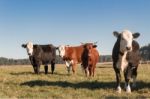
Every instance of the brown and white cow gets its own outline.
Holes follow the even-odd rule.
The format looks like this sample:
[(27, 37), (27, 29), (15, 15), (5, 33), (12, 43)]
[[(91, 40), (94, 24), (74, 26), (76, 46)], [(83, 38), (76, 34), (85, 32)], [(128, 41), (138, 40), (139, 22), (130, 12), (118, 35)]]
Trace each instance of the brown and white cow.
[(83, 52), (83, 45), (79, 46), (68, 46), (60, 45), (58, 48), (59, 54), (63, 59), (66, 63), (67, 69), (68, 69), (68, 73), (70, 73), (70, 69), (72, 66), (72, 70), (74, 74), (76, 70), (76, 65), (79, 63), (81, 63), (81, 56)]
[(87, 43), (83, 45), (84, 47), (83, 53), (81, 57), (82, 61), (82, 64), (83, 68), (85, 71), (86, 76), (88, 76), (88, 72), (89, 72), (89, 76), (93, 76), (94, 77), (96, 65), (98, 63), (99, 59), (99, 54), (96, 48), (98, 46), (92, 43)]
[(120, 71), (124, 72), (125, 81), (125, 85), (126, 91), (127, 93), (131, 93), (130, 82), (129, 82), (132, 77), (133, 79), (133, 86), (135, 86), (135, 82), (137, 75), (137, 70), (140, 60), (140, 54), (139, 49), (140, 49), (139, 45), (134, 39), (138, 38), (141, 35), (138, 33), (131, 33), (130, 31), (126, 30), (125, 30), (120, 33), (119, 33), (116, 31), (113, 32), (114, 36), (117, 37), (117, 40), (115, 44), (112, 52), (113, 66), (114, 70), (116, 74), (117, 88), (117, 92), (121, 93), (121, 86), (120, 88), (121, 76)]

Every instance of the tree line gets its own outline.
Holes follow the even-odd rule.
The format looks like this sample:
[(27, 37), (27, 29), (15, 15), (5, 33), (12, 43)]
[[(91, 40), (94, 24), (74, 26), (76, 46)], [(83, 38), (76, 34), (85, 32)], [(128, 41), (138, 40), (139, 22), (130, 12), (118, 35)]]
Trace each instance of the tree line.
[[(23, 59), (9, 59), (4, 57), (0, 57), (0, 65), (30, 65), (31, 64), (29, 58)], [(56, 59), (56, 63), (59, 64), (65, 63), (64, 62), (61, 57), (57, 56)]]
[(140, 53), (143, 61), (150, 61), (150, 44), (147, 45), (140, 48)]

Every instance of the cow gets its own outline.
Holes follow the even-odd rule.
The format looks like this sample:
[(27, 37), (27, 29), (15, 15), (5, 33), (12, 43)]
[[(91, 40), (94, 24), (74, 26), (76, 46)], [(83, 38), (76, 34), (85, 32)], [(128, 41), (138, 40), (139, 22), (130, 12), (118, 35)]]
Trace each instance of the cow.
[(99, 54), (96, 48), (98, 46), (92, 43), (86, 43), (82, 45), (84, 46), (84, 48), (83, 53), (81, 57), (82, 61), (82, 66), (85, 71), (85, 73), (87, 77), (89, 72), (89, 76), (93, 76), (94, 78), (96, 65), (99, 60)]
[(35, 73), (38, 74), (39, 74), (40, 70), (40, 65), (44, 65), (45, 73), (46, 74), (48, 74), (48, 64), (51, 63), (51, 71), (53, 75), (55, 67), (56, 51), (56, 47), (51, 44), (46, 45), (42, 45), (34, 44), (34, 46), (32, 42), (28, 42), (27, 44), (22, 44), (22, 46), (24, 49), (25, 47), (29, 56), (29, 59), (33, 67)]
[(81, 56), (83, 52), (83, 45), (77, 46), (70, 46), (66, 45), (68, 46), (62, 45), (61, 45), (57, 48), (59, 52), (59, 56), (63, 58), (62, 59), (65, 61), (67, 68), (69, 74), (70, 72), (70, 68), (72, 67), (73, 74), (75, 74), (76, 70), (76, 65), (79, 63), (81, 63)]
[(124, 74), (125, 82), (125, 88), (127, 93), (131, 93), (130, 80), (132, 77), (133, 81), (133, 87), (137, 86), (136, 85), (137, 69), (140, 62), (140, 53), (139, 51), (140, 47), (137, 41), (134, 40), (140, 36), (140, 33), (133, 33), (128, 30), (125, 30), (120, 33), (116, 31), (113, 32), (113, 35), (118, 38), (117, 39), (116, 43), (114, 45), (112, 52), (113, 66), (116, 76), (117, 92), (120, 93), (121, 93), (121, 86), (120, 88), (121, 76), (120, 72), (121, 70)]

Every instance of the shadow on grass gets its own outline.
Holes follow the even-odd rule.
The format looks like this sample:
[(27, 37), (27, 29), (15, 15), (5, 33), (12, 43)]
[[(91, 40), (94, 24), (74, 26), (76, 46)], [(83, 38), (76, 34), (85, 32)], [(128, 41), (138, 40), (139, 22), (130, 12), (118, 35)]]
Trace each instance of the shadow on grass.
[(137, 90), (148, 88), (150, 89), (150, 82), (138, 81), (137, 80), (136, 86), (137, 84), (137, 87), (132, 89), (134, 90), (132, 91)]
[[(35, 75), (45, 74), (46, 73), (41, 71), (39, 74), (36, 74), (33, 72), (22, 72), (12, 73), (9, 74), (13, 75), (31, 75), (29, 74), (33, 75), (35, 74)], [(52, 74), (50, 71), (48, 74)]]
[[(12, 75), (17, 75), (15, 76), (22, 75), (37, 75), (44, 74), (46, 73), (41, 71), (39, 74), (35, 74), (34, 72), (22, 72), (10, 73)], [(47, 75), (51, 74), (51, 75), (55, 75), (66, 76), (70, 76), (72, 74), (68, 74), (66, 73), (67, 74), (63, 74), (55, 72), (54, 73), (54, 74), (51, 73), (51, 72), (47, 72), (49, 73), (45, 75)]]
[[(91, 90), (96, 89), (115, 89), (116, 82), (115, 81), (113, 82), (100, 82), (96, 81), (90, 82), (86, 81), (77, 83), (73, 83), (65, 81), (53, 81), (49, 82), (51, 81), (37, 80), (33, 80), (35, 81), (31, 81), (25, 82), (19, 85), (24, 86), (28, 86), (32, 87), (37, 86), (56, 86), (65, 88), (70, 87), (75, 89), (86, 88)], [(138, 90), (146, 88), (150, 88), (150, 83), (146, 83), (142, 81), (138, 81), (140, 82), (137, 82), (137, 88), (133, 89), (134, 90)], [(123, 85), (123, 84), (124, 83), (120, 84)]]
[(87, 82), (87, 81), (76, 83), (72, 83), (65, 81), (55, 81), (53, 82), (41, 80), (36, 80), (27, 82), (21, 84), (21, 86), (28, 86), (32, 87), (37, 86), (57, 86), (65, 88), (70, 87), (76, 89), (83, 88), (92, 89), (90, 90), (96, 89), (100, 89), (101, 88), (105, 89), (110, 88), (114, 88), (115, 82), (107, 82), (109, 83), (95, 81), (91, 82)]
[(114, 68), (111, 66), (97, 66), (97, 68)]
[(15, 73), (9, 73), (12, 75), (25, 75), (32, 74), (32, 75), (36, 73), (33, 72), (19, 72)]
[(66, 73), (67, 74), (61, 73), (56, 73), (58, 72), (54, 73), (54, 75), (63, 76), (63, 77), (66, 76), (72, 76), (74, 74), (70, 74)]
[(128, 96), (107, 96), (103, 98), (108, 99), (131, 99), (129, 98), (134, 99), (149, 99), (149, 97), (143, 96), (136, 96), (132, 97), (134, 96), (131, 97), (127, 95)]

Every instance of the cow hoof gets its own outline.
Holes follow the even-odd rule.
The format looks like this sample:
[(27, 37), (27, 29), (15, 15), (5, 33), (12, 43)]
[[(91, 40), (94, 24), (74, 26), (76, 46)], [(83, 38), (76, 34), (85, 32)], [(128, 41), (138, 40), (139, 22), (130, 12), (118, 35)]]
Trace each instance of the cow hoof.
[(130, 94), (131, 92), (132, 91), (127, 91), (125, 92)]
[(131, 89), (130, 86), (127, 86), (126, 88), (126, 92), (129, 93), (131, 93)]
[(119, 85), (117, 88), (117, 93), (121, 93), (121, 87)]

